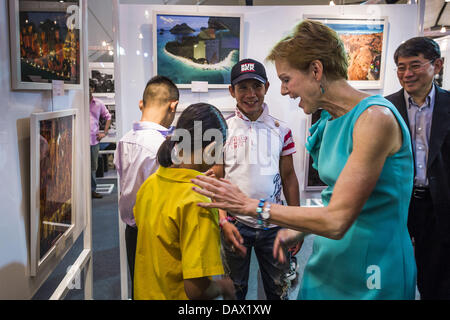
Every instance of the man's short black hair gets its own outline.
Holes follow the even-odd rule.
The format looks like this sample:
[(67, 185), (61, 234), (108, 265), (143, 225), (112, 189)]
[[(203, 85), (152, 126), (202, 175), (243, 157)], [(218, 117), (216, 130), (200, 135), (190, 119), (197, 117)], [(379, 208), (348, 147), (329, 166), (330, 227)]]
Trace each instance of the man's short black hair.
[(93, 79), (89, 79), (89, 87), (95, 89), (96, 87), (96, 83)]
[(398, 57), (408, 57), (419, 56), (419, 54), (423, 54), (424, 58), (428, 60), (433, 61), (441, 57), (441, 52), (439, 46), (435, 41), (430, 38), (424, 37), (415, 37), (406, 41), (400, 45), (397, 49), (394, 54), (394, 60), (397, 65), (398, 63)]
[[(173, 81), (167, 77), (158, 75), (153, 77), (147, 82), (143, 95), (143, 100), (144, 106), (149, 99), (159, 99), (161, 104), (163, 102), (175, 101), (179, 101), (179, 91), (177, 87)], [(166, 94), (162, 94), (161, 90), (161, 86), (167, 89)]]

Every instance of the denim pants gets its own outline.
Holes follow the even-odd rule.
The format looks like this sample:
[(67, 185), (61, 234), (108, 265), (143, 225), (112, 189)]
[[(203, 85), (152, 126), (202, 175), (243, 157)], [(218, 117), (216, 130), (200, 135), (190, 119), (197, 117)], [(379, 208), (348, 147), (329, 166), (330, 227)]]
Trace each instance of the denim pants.
[(91, 192), (95, 192), (96, 190), (97, 183), (96, 182), (96, 173), (98, 166), (99, 145), (100, 144), (95, 144), (97, 145), (91, 145), (90, 148), (91, 168)]
[(135, 261), (137, 242), (138, 230), (136, 226), (132, 227), (127, 224), (126, 226), (125, 233), (126, 248), (127, 254), (127, 259), (129, 268), (131, 283), (131, 290), (132, 300), (134, 300), (134, 271)]
[(244, 240), (244, 245), (247, 249), (246, 257), (242, 257), (237, 253), (231, 251), (231, 245), (225, 242), (222, 233), (222, 256), (225, 272), (233, 281), (235, 287), (236, 297), (239, 300), (244, 300), (247, 294), (249, 273), (252, 247), (254, 248), (260, 269), (265, 293), (268, 300), (274, 300), (287, 299), (289, 284), (286, 279), (285, 275), (289, 268), (289, 263), (281, 264), (273, 258), (273, 244), (280, 227), (271, 228), (267, 230), (253, 228), (236, 221), (235, 224)]

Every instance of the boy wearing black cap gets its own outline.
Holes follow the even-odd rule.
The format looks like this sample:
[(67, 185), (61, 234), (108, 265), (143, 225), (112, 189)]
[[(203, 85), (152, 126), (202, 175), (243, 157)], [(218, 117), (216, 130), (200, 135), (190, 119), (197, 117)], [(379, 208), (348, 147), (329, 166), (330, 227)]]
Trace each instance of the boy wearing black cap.
[[(260, 63), (252, 59), (245, 59), (240, 61), (232, 68), (231, 77), (230, 93), (236, 100), (236, 105), (235, 115), (227, 120), (228, 128), (228, 134), (227, 141), (224, 147), (224, 165), (215, 169), (216, 174), (238, 185), (248, 196), (263, 199), (271, 203), (281, 203), (281, 191), (282, 189), (288, 205), (299, 206), (299, 187), (293, 164), (292, 154), (296, 152), (291, 130), (268, 113), (268, 105), (263, 101), (269, 85), (264, 66)], [(272, 224), (267, 225), (260, 220), (249, 217), (237, 215), (230, 212), (220, 211), (220, 225), (222, 230), (223, 242), (222, 251), (225, 270), (229, 274), (235, 285), (237, 299), (245, 299), (247, 291), (251, 252), (253, 246), (258, 260), (265, 292), (268, 300), (287, 299), (289, 284), (285, 275), (289, 269), (289, 265), (280, 265), (273, 257), (272, 249), (275, 238), (280, 227)]]

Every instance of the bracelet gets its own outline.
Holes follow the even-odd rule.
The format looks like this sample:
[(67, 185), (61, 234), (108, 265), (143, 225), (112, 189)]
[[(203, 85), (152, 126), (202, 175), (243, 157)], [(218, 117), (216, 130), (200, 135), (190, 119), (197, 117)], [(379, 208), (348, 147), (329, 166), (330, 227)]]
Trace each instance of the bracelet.
[(263, 212), (261, 214), (262, 219), (264, 223), (264, 230), (267, 230), (268, 228), (268, 220), (270, 217), (270, 211), (271, 205), (268, 201), (263, 209)]
[(263, 222), (261, 214), (263, 212), (263, 208), (265, 203), (265, 199), (260, 198), (262, 199), (259, 200), (258, 207), (256, 209), (257, 219), (257, 223), (262, 226), (263, 224)]
[(226, 218), (223, 218), (219, 220), (219, 224), (220, 228), (223, 228), (223, 225), (229, 222), (231, 222), (235, 221), (235, 218), (231, 216), (227, 216)]
[(227, 218), (223, 218), (219, 220), (219, 224), (220, 228), (223, 228), (224, 224), (229, 222), (228, 217)]

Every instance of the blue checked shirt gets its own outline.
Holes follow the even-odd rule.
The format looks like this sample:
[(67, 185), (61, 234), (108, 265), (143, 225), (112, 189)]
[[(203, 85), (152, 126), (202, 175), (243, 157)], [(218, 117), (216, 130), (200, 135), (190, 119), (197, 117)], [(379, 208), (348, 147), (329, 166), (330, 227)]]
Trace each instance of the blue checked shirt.
[(423, 105), (419, 106), (405, 90), (404, 92), (412, 141), (412, 145), (414, 154), (416, 172), (414, 180), (414, 185), (417, 187), (428, 187), (427, 170), (427, 163), (429, 148), (429, 142), (431, 130), (433, 109), (434, 109), (435, 93), (434, 83)]

